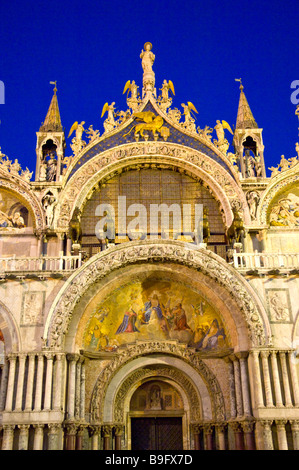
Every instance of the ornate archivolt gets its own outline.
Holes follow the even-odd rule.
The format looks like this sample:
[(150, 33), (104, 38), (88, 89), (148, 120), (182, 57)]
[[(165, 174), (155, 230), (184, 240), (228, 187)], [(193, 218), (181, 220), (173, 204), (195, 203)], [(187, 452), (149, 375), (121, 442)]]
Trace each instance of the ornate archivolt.
[(18, 328), (15, 322), (12, 314), (6, 306), (0, 301), (0, 329), (3, 334), (5, 346), (5, 350), (6, 354), (12, 352), (16, 352), (21, 350), (21, 341)]
[[(125, 423), (125, 399), (131, 389), (145, 379), (151, 377), (165, 377), (178, 384), (186, 393), (190, 401), (190, 422), (197, 422), (201, 419), (216, 419), (224, 422), (226, 418), (224, 399), (220, 386), (215, 376), (203, 361), (191, 350), (184, 345), (173, 342), (160, 342), (148, 341), (129, 345), (116, 356), (103, 370), (98, 378), (94, 388), (91, 400), (91, 419), (93, 423), (102, 423), (109, 414), (106, 409), (105, 397), (106, 393), (110, 396), (109, 387), (115, 388), (114, 381), (112, 386), (112, 380), (118, 373), (121, 383), (113, 397), (113, 422)], [(207, 390), (212, 409), (205, 412), (201, 409), (199, 391), (193, 382), (196, 372)], [(125, 367), (134, 369), (134, 361), (138, 361), (140, 365), (123, 379)], [(151, 356), (153, 362), (161, 366), (155, 369), (150, 366)], [(146, 366), (141, 364), (146, 355)], [(172, 368), (172, 360), (176, 366)], [(193, 380), (189, 376), (192, 372)], [(166, 366), (167, 361), (171, 366)], [(167, 360), (167, 356), (171, 357)]]
[(268, 225), (268, 212), (272, 201), (279, 192), (290, 185), (297, 183), (299, 186), (299, 170), (294, 175), (294, 170), (290, 168), (290, 169), (282, 173), (283, 174), (279, 173), (271, 179), (269, 186), (263, 194), (260, 201), (257, 212), (257, 217), (258, 223), (264, 225)]
[(89, 260), (67, 280), (53, 303), (49, 313), (44, 332), (44, 340), (48, 347), (56, 349), (63, 347), (65, 335), (68, 331), (74, 308), (87, 291), (98, 281), (114, 271), (128, 265), (152, 262), (174, 262), (202, 272), (224, 287), (228, 291), (239, 308), (248, 330), (249, 340), (253, 346), (267, 345), (271, 336), (266, 314), (260, 301), (246, 280), (222, 259), (207, 249), (196, 249), (194, 245), (182, 242), (165, 240), (155, 241), (148, 240), (133, 242), (116, 246), (103, 251)]
[(218, 163), (206, 155), (193, 149), (176, 144), (165, 142), (137, 142), (123, 145), (94, 156), (91, 160), (85, 163), (70, 179), (65, 186), (60, 198), (55, 217), (55, 227), (61, 231), (67, 231), (71, 217), (76, 207), (81, 209), (84, 203), (91, 195), (95, 186), (102, 180), (115, 175), (129, 167), (146, 167), (152, 165), (162, 168), (178, 169), (203, 180), (207, 184), (222, 207), (224, 212), (226, 225), (230, 226), (233, 216), (231, 207), (235, 202), (239, 202), (244, 211), (244, 220), (246, 224), (250, 222), (250, 215), (244, 194), (240, 186), (230, 174)]
[(3, 188), (16, 194), (16, 195), (25, 205), (30, 211), (34, 222), (35, 222), (35, 230), (40, 231), (45, 227), (44, 213), (39, 200), (36, 197), (30, 188), (28, 183), (23, 182), (20, 178), (11, 179), (3, 178), (0, 172), (0, 188)]

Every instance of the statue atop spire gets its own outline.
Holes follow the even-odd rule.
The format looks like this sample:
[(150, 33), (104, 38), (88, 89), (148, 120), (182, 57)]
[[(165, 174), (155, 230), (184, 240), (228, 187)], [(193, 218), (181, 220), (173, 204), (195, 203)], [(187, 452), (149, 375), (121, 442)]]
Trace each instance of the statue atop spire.
[(140, 57), (142, 60), (141, 62), (143, 70), (143, 97), (148, 93), (153, 93), (156, 98), (155, 79), (155, 74), (153, 71), (152, 67), (155, 60), (155, 56), (152, 51), (152, 45), (149, 41), (144, 44), (144, 50), (141, 51)]

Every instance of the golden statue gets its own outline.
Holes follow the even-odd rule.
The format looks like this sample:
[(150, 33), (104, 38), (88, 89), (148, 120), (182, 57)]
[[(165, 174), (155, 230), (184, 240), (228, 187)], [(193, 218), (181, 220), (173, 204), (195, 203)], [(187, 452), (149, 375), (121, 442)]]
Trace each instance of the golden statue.
[(136, 136), (140, 133), (141, 136), (144, 137), (144, 131), (147, 130), (152, 131), (154, 137), (157, 137), (157, 132), (161, 133), (162, 136), (166, 135), (166, 129), (163, 125), (164, 121), (160, 115), (156, 116), (153, 112), (149, 111), (144, 111), (142, 112), (133, 113), (132, 117), (135, 117), (138, 123), (133, 126), (128, 133), (123, 136), (123, 137), (127, 136), (135, 127), (135, 131), (134, 135)]

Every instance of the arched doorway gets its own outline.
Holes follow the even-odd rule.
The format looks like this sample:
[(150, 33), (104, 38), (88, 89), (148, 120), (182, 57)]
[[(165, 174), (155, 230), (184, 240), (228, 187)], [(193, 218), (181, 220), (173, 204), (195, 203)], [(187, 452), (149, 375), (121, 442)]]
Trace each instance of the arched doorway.
[(173, 385), (166, 380), (157, 380), (154, 378), (140, 385), (138, 389), (133, 393), (130, 403), (130, 418), (131, 450), (183, 450), (183, 431), (184, 409), (184, 403), (181, 395)]

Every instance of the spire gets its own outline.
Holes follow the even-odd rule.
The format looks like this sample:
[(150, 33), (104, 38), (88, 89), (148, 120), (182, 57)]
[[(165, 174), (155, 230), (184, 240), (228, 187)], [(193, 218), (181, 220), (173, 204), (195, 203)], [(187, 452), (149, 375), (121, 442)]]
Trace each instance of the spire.
[(54, 84), (54, 92), (47, 114), (45, 120), (42, 124), (40, 128), (40, 132), (47, 132), (52, 131), (59, 132), (63, 132), (60, 115), (57, 97), (57, 88), (56, 86), (57, 82), (50, 82), (50, 84)]
[(254, 118), (243, 90), (244, 88), (242, 84), (241, 79), (236, 79), (236, 81), (240, 81), (240, 95), (239, 104), (236, 123), (236, 129), (257, 128), (258, 128), (258, 126)]

